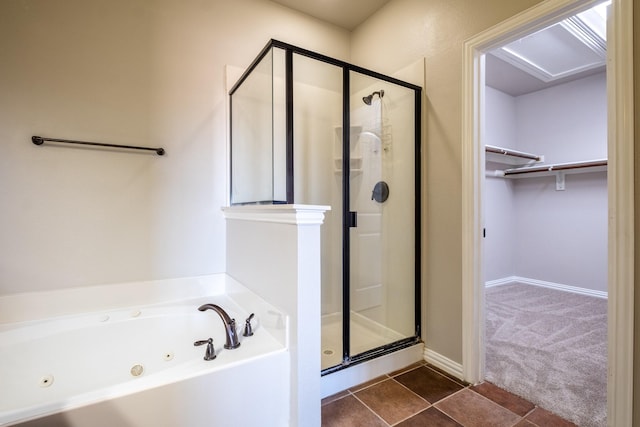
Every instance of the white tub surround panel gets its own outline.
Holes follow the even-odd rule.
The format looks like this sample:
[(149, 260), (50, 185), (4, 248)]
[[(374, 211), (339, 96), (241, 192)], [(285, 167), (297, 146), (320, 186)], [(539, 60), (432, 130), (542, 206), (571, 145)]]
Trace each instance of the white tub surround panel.
[(286, 313), (290, 321), (289, 345), (291, 358), (290, 383), (291, 402), (290, 425), (305, 426), (321, 426), (320, 402), (321, 398), (320, 381), (321, 359), (321, 267), (320, 226), (329, 207), (302, 205), (251, 205), (223, 208), (227, 223), (227, 273), (257, 294)]

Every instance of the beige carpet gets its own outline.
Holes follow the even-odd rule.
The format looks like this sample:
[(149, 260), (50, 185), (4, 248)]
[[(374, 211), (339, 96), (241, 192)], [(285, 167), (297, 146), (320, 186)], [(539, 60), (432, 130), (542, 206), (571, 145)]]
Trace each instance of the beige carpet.
[(589, 427), (606, 426), (607, 326), (607, 300), (529, 285), (510, 284), (486, 289), (486, 379), (491, 382), (580, 426)]

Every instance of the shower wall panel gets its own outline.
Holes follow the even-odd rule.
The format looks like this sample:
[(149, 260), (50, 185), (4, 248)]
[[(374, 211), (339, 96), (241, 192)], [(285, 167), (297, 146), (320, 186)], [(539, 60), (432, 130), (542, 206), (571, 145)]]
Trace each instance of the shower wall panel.
[[(351, 125), (361, 131), (358, 138), (352, 141), (352, 149), (360, 160), (350, 175), (351, 209), (358, 212), (358, 226), (351, 229), (351, 308), (390, 333), (408, 337), (415, 333), (414, 312), (406, 309), (415, 302), (415, 262), (416, 224), (415, 211), (416, 206), (415, 169), (416, 150), (415, 139), (415, 93), (411, 90), (390, 83), (356, 75), (352, 79), (356, 88), (363, 87), (354, 93), (351, 100)], [(388, 199), (376, 200), (373, 193), (378, 183), (385, 183), (389, 190)], [(362, 102), (363, 97), (372, 95), (369, 105)]]

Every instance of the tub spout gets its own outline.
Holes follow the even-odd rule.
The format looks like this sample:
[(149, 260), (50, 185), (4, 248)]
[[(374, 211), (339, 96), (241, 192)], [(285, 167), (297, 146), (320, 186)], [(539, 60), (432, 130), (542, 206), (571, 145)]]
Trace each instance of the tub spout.
[(219, 315), (223, 322), (225, 328), (226, 342), (224, 346), (225, 349), (234, 349), (240, 346), (240, 344), (237, 333), (235, 319), (230, 318), (226, 311), (219, 306), (214, 304), (204, 304), (197, 309), (200, 311), (213, 310)]

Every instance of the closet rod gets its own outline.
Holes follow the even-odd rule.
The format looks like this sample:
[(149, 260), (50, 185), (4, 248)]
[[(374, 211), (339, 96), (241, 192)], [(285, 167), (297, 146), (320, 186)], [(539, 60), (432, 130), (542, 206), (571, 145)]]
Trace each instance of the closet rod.
[(541, 161), (541, 157), (533, 154), (497, 147), (489, 145), (485, 145), (486, 152), (521, 158), (533, 160), (537, 161)]
[(508, 169), (504, 171), (504, 176), (541, 172), (551, 172), (598, 167), (607, 166), (607, 159), (597, 160), (581, 162), (554, 164), (543, 166)]
[(158, 148), (135, 146), (115, 144), (93, 142), (70, 140), (62, 139), (48, 138), (37, 136), (32, 136), (31, 141), (36, 145), (42, 145), (46, 141), (63, 143), (74, 144), (97, 146), (106, 147), (121, 148), (138, 150), (142, 150), (153, 151), (160, 155), (164, 155), (166, 151), (162, 148)]

